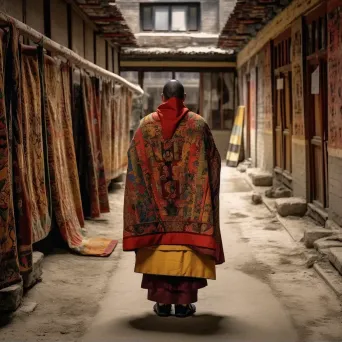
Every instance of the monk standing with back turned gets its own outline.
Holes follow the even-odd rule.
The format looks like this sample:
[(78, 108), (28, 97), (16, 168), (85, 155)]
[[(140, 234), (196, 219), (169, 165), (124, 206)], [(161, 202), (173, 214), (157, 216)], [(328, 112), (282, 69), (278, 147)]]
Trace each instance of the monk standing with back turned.
[(183, 84), (176, 80), (171, 80), (165, 84), (162, 96), (162, 103), (156, 111), (143, 119), (131, 143), (128, 153), (128, 166), (125, 192), (123, 246), (124, 251), (135, 251), (136, 257), (135, 272), (143, 274), (142, 287), (148, 290), (148, 299), (155, 302), (154, 310), (157, 315), (164, 317), (171, 315), (173, 303), (175, 317), (187, 317), (195, 314), (198, 290), (207, 286), (207, 279), (216, 279), (215, 265), (224, 263), (224, 257), (219, 224), (219, 196), (221, 160), (208, 125), (202, 117), (189, 111), (184, 105), (185, 96)]

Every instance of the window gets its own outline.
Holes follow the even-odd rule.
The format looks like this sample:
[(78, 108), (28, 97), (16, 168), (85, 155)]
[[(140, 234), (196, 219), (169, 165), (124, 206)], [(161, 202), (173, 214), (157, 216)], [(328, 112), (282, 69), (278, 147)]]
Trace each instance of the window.
[(193, 3), (191, 4), (179, 4), (175, 5), (167, 4), (156, 4), (152, 5), (148, 4), (141, 4), (140, 12), (141, 14), (141, 27), (143, 31), (169, 32), (168, 31), (176, 32), (199, 31), (199, 12), (200, 8), (199, 4)]

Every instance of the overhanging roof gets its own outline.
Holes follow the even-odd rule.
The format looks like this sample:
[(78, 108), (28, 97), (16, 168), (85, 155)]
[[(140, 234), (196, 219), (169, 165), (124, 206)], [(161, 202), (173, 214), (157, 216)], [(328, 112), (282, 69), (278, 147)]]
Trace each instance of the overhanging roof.
[(219, 37), (218, 43), (218, 47), (224, 49), (232, 49), (238, 52), (248, 43), (248, 41), (255, 37), (258, 32), (271, 20), (285, 8), (286, 8), (292, 0), (238, 0), (233, 11), (230, 15)]
[(170, 60), (177, 59), (190, 60), (194, 59), (199, 60), (203, 58), (215, 60), (230, 60), (234, 59), (234, 51), (230, 49), (223, 49), (217, 48), (210, 46), (199, 46), (195, 47), (193, 46), (183, 48), (157, 48), (153, 47), (149, 48), (125, 48), (121, 50), (121, 58), (124, 60), (148, 59), (159, 60), (163, 60), (166, 58)]
[(111, 1), (93, 0), (75, 0), (74, 2), (79, 8), (95, 25), (102, 36), (107, 40), (119, 46), (138, 46), (134, 35), (125, 20), (119, 8), (115, 3), (115, 0)]

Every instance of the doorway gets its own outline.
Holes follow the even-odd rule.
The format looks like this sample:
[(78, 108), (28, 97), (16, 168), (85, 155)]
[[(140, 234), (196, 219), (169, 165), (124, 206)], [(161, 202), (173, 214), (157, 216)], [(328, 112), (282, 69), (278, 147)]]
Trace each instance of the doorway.
[(273, 48), (274, 70), (273, 82), (274, 96), (274, 107), (275, 111), (273, 133), (274, 159), (274, 169), (277, 180), (288, 187), (292, 188), (292, 105), (292, 66), (291, 43), (291, 30), (289, 29), (280, 35), (274, 42)]
[(309, 144), (308, 152), (309, 154), (310, 201), (322, 208), (328, 208), (329, 204), (328, 179), (328, 153), (327, 149), (328, 135), (328, 114), (327, 89), (328, 85), (327, 68), (327, 28), (326, 5), (322, 4), (305, 17), (305, 34), (307, 43), (305, 47), (307, 84), (305, 97), (306, 103), (306, 111), (307, 133)]

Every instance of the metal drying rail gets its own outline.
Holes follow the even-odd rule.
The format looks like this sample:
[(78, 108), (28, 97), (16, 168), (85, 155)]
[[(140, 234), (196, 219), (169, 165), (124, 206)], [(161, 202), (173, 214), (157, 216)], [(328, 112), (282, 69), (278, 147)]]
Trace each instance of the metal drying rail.
[(56, 54), (64, 57), (71, 62), (76, 65), (82, 68), (87, 70), (92, 71), (97, 74), (111, 79), (118, 83), (123, 85), (133, 92), (143, 95), (144, 93), (140, 86), (134, 84), (121, 77), (118, 75), (98, 66), (91, 62), (86, 60), (71, 50), (59, 44), (35, 30), (27, 25), (12, 17), (0, 11), (0, 21), (9, 23), (11, 20), (22, 35), (27, 37), (31, 40), (37, 44), (41, 44), (45, 49)]

